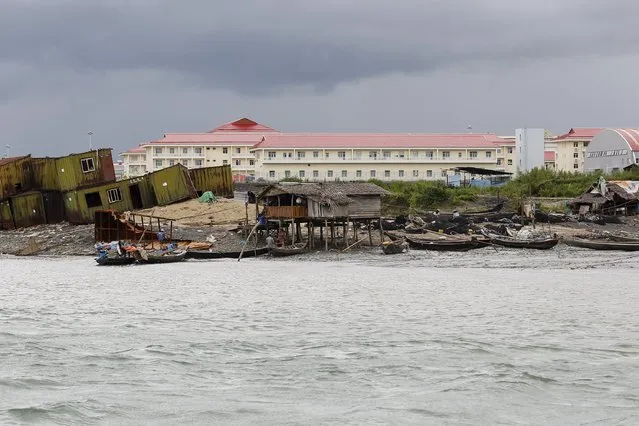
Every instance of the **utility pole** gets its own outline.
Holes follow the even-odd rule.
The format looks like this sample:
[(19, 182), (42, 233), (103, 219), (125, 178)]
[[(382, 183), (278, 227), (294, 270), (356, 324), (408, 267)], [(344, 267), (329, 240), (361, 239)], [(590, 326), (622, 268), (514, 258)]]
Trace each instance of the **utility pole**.
[(92, 150), (92, 137), (94, 133), (91, 131), (88, 132), (89, 140), (89, 150)]

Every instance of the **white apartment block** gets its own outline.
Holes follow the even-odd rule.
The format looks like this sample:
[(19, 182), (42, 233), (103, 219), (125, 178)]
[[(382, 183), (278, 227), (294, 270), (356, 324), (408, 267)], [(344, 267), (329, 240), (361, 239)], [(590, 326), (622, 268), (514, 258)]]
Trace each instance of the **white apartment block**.
[(565, 134), (556, 137), (552, 139), (556, 146), (555, 167), (558, 170), (573, 172), (585, 172), (584, 164), (586, 156), (586, 151), (589, 144), (593, 137), (601, 131), (601, 128), (573, 128)]
[[(167, 133), (162, 138), (145, 143), (121, 154), (123, 162), (123, 177), (134, 177), (177, 164), (191, 168), (206, 167), (230, 164), (235, 180), (245, 180), (248, 176), (272, 181), (294, 177), (306, 180), (366, 180), (372, 178), (384, 180), (444, 180), (459, 173), (457, 167), (471, 167), (516, 173), (518, 163), (515, 136), (497, 136), (493, 134), (462, 133), (458, 134), (365, 134), (361, 133), (331, 134), (316, 133), (308, 134), (283, 133), (248, 119), (244, 118), (203, 133)], [(582, 171), (585, 148), (598, 129), (572, 129), (568, 134), (553, 138), (545, 138), (544, 164), (546, 168), (556, 168), (560, 170)]]
[(288, 178), (297, 178), (312, 181), (342, 181), (365, 180), (373, 178), (387, 181), (396, 180), (445, 180), (450, 176), (459, 174), (458, 167), (473, 167), (485, 169), (498, 170), (497, 161), (501, 140), (494, 134), (280, 134), (267, 135), (251, 151), (255, 154), (256, 176), (270, 182)]
[(205, 133), (166, 133), (163, 138), (145, 143), (136, 148), (122, 153), (124, 169), (124, 176), (129, 177), (137, 176), (177, 164), (181, 164), (189, 168), (194, 168), (230, 165), (234, 178), (240, 180), (248, 176), (255, 176), (255, 159), (250, 150), (254, 145), (262, 140), (263, 136), (277, 131), (247, 119), (241, 119), (234, 122), (225, 124)]

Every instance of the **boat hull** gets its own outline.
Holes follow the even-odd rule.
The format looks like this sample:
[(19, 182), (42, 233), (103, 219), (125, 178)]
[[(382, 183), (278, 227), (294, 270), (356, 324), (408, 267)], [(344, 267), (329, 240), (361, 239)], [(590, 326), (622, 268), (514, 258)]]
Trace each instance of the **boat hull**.
[(550, 249), (554, 247), (558, 244), (558, 239), (552, 238), (540, 240), (522, 240), (505, 238), (495, 237), (490, 238), (490, 243), (501, 246), (510, 248), (529, 249), (546, 250)]
[(141, 257), (137, 259), (139, 263), (148, 264), (153, 264), (172, 263), (184, 261), (186, 257), (186, 251), (176, 254), (154, 255), (147, 255), (145, 259)]
[(419, 250), (442, 251), (456, 251), (461, 252), (479, 248), (482, 247), (477, 239), (470, 240), (429, 240), (421, 239), (423, 240), (412, 239), (407, 237), (406, 239), (411, 249)]
[(99, 266), (117, 266), (130, 265), (136, 262), (136, 258), (129, 256), (123, 256), (110, 258), (105, 256), (95, 259)]
[(623, 251), (639, 251), (639, 242), (627, 242), (605, 241), (600, 241), (577, 239), (564, 239), (563, 241), (566, 245), (574, 247), (585, 248), (596, 250)]
[[(186, 258), (201, 259), (217, 259), (224, 258), (239, 259), (241, 251), (227, 252), (214, 252), (206, 250), (188, 250), (186, 253)], [(245, 250), (242, 254), (242, 258), (254, 257), (257, 256), (264, 255), (268, 253), (268, 248), (263, 247), (261, 248), (253, 249), (249, 249)]]

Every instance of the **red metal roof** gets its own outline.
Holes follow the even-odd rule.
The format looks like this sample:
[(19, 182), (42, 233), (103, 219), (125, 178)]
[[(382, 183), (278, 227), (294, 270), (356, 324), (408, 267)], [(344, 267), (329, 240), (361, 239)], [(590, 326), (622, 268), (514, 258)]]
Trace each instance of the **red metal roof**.
[(174, 133), (172, 134), (166, 134), (163, 138), (153, 141), (148, 142), (141, 145), (144, 146), (158, 144), (176, 144), (215, 145), (224, 144), (228, 145), (237, 144), (255, 144), (262, 140), (263, 133), (235, 133)]
[(627, 128), (619, 128), (615, 129), (608, 129), (615, 132), (621, 136), (625, 140), (629, 147), (632, 151), (639, 151), (639, 129)]
[(226, 132), (258, 132), (262, 133), (267, 132), (277, 132), (277, 130), (267, 126), (258, 123), (254, 121), (247, 118), (242, 118), (232, 122), (226, 123), (211, 130), (207, 133)]
[(23, 156), (13, 157), (4, 158), (0, 159), (0, 166), (6, 165), (22, 159), (30, 157), (29, 156), (28, 154), (27, 156)]
[(261, 142), (255, 145), (252, 149), (273, 148), (382, 148), (495, 148), (499, 144), (505, 142), (493, 134), (369, 134), (351, 133), (353, 134), (278, 134), (266, 135)]
[(123, 152), (123, 154), (134, 153), (143, 153), (147, 150), (141, 146), (135, 148), (133, 148)]
[(576, 139), (581, 139), (579, 140), (587, 139), (591, 139), (598, 133), (604, 129), (600, 128), (572, 128), (565, 134), (554, 137), (555, 140)]
[(547, 162), (554, 162), (556, 159), (556, 153), (553, 151), (544, 151), (544, 161)]

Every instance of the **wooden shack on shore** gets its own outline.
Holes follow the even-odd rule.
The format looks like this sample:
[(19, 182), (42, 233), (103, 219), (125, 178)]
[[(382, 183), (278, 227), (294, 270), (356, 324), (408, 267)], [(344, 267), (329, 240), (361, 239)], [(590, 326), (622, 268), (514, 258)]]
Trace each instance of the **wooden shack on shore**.
[[(356, 230), (359, 224), (364, 223), (368, 225), (370, 243), (373, 239), (370, 235), (370, 224), (373, 220), (378, 221), (381, 216), (381, 198), (389, 192), (372, 183), (332, 183), (279, 183), (268, 186), (258, 195), (256, 204), (257, 214), (265, 216), (267, 220), (278, 221), (280, 225), (287, 227), (292, 224), (292, 241), (295, 242), (301, 239), (301, 223), (306, 224), (310, 248), (315, 245), (315, 228), (319, 228), (319, 240), (324, 242), (325, 248), (328, 249), (328, 237), (324, 239), (324, 231), (330, 232), (332, 244), (336, 238), (336, 228), (343, 228), (342, 238), (345, 245), (348, 238), (347, 233), (348, 227), (352, 226), (354, 239), (357, 243), (358, 238)], [(261, 205), (262, 211), (258, 212)]]
[(592, 185), (580, 196), (569, 202), (574, 213), (583, 215), (593, 213), (599, 213), (607, 215), (628, 214), (635, 214), (639, 213), (639, 181), (606, 181), (602, 178), (597, 182)]

